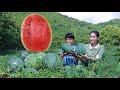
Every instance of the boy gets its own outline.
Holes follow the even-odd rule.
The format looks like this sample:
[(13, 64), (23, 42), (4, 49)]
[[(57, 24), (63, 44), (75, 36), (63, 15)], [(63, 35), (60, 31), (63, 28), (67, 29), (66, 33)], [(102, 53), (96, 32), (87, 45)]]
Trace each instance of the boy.
[(59, 57), (63, 59), (63, 65), (77, 65), (78, 64), (77, 61), (76, 46), (73, 45), (74, 41), (74, 37), (75, 38), (73, 34), (74, 33), (69, 33), (65, 35), (65, 42), (72, 46), (73, 50), (73, 52), (69, 53), (66, 52), (62, 49), (60, 49), (59, 55), (61, 56)]

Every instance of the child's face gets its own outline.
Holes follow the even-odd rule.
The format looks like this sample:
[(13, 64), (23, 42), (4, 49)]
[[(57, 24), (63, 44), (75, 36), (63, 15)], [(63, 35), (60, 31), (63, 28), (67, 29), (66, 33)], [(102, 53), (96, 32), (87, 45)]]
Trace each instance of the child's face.
[(74, 43), (74, 42), (73, 38), (66, 38), (66, 43), (70, 44), (70, 45)]

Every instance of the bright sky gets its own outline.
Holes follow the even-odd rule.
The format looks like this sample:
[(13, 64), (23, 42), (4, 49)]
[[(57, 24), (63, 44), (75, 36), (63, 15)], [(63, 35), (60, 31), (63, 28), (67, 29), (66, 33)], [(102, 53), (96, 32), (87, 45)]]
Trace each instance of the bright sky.
[(75, 18), (81, 21), (84, 21), (89, 22), (95, 24), (103, 22), (106, 22), (113, 19), (120, 19), (120, 12), (58, 12), (64, 15), (67, 15), (69, 17)]

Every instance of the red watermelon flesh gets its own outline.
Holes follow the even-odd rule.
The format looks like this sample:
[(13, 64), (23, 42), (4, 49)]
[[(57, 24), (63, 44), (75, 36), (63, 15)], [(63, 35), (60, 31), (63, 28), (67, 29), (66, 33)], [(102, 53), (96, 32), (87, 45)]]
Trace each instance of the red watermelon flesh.
[(24, 20), (22, 24), (21, 31), (21, 37), (23, 45), (25, 48), (26, 49), (29, 51), (37, 52), (41, 52), (47, 50), (49, 47), (51, 43), (52, 35), (51, 27), (50, 26), (48, 22), (44, 17), (39, 14), (30, 14), (32, 15), (28, 15)]

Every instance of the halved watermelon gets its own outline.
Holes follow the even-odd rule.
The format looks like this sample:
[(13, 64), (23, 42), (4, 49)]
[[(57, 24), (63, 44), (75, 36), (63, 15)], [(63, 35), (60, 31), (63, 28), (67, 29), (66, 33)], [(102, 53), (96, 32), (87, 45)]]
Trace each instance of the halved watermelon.
[(38, 14), (31, 14), (27, 16), (23, 21), (21, 28), (21, 39), (22, 43), (26, 50), (34, 52), (41, 52), (47, 50), (50, 46), (52, 39), (52, 31), (49, 23), (48, 22), (42, 15)]

